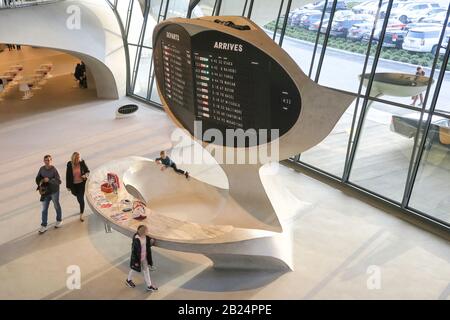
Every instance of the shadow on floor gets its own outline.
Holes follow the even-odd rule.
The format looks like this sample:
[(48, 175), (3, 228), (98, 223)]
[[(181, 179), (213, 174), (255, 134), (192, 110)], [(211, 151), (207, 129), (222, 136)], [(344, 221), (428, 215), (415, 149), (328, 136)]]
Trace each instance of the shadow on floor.
[(439, 295), (438, 299), (440, 300), (444, 300), (449, 298), (450, 296), (450, 283), (443, 292)]
[[(177, 295), (176, 291), (184, 289), (192, 291), (211, 292), (234, 292), (258, 289), (267, 285), (279, 278), (285, 272), (229, 270), (216, 269), (211, 266), (205, 266), (205, 260), (203, 256), (184, 253), (174, 253), (170, 251), (158, 248), (153, 248), (153, 259), (157, 268), (156, 272), (151, 272), (151, 280), (164, 291), (168, 287), (176, 290), (173, 294)], [(112, 249), (105, 248), (105, 237), (96, 237), (90, 236), (92, 243), (97, 249), (110, 263), (106, 266), (100, 266), (94, 271), (83, 276), (81, 290), (70, 291), (65, 288), (56, 291), (43, 299), (97, 299), (101, 297), (105, 299), (146, 299), (161, 296), (161, 292), (151, 293), (145, 291), (145, 285), (142, 274), (137, 274), (133, 279), (137, 286), (134, 290), (126, 287), (125, 280), (129, 271), (129, 252), (114, 260), (110, 258)], [(90, 220), (89, 231), (92, 235), (101, 228), (102, 220), (93, 215)], [(131, 240), (127, 237), (121, 235), (114, 230), (112, 235), (105, 236), (120, 237), (111, 242), (112, 247), (117, 240), (131, 244)], [(187, 255), (190, 257), (185, 259), (183, 255)]]
[(222, 269), (217, 269), (210, 267), (199, 274), (187, 282), (181, 287), (184, 289), (197, 291), (214, 292), (229, 292), (249, 290), (259, 289), (269, 284), (286, 273), (282, 271), (256, 271), (244, 270)]
[[(112, 263), (105, 267), (101, 267), (94, 271), (84, 276), (82, 280), (81, 289), (70, 291), (65, 288), (56, 291), (44, 298), (45, 299), (98, 299), (99, 296), (102, 299), (148, 299), (153, 295), (157, 296), (159, 292), (152, 293), (145, 291), (145, 284), (142, 274), (135, 274), (133, 280), (137, 286), (133, 289), (128, 288), (125, 283), (129, 270), (129, 255), (128, 253), (110, 262)], [(158, 252), (154, 249), (153, 256), (157, 270), (151, 273), (152, 282), (158, 287), (163, 288), (170, 282), (183, 277), (188, 273), (200, 265), (183, 260), (174, 258)]]

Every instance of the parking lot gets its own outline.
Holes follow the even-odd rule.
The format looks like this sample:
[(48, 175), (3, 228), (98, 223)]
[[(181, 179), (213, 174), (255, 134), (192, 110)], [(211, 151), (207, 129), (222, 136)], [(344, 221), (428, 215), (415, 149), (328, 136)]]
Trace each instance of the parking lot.
[[(354, 93), (358, 93), (359, 83), (358, 76), (362, 73), (364, 64), (365, 56), (360, 54), (356, 54), (330, 48), (327, 48), (319, 80), (319, 84), (333, 88), (336, 88)], [(283, 42), (283, 47), (289, 54), (299, 65), (306, 74), (308, 74), (311, 58), (315, 44), (290, 38), (285, 38)], [(415, 73), (416, 66), (393, 61), (379, 60), (377, 67), (376, 72), (384, 72)], [(450, 72), (447, 70), (439, 95), (439, 100), (435, 109), (450, 112), (450, 90), (445, 90), (445, 88), (450, 88)], [(411, 104), (410, 97), (403, 98), (384, 96), (383, 99), (405, 104)], [(373, 59), (370, 59), (366, 73), (371, 71)], [(424, 68), (428, 77), (430, 74), (431, 68)], [(397, 112), (411, 112), (397, 108)], [(431, 91), (431, 95), (434, 93), (435, 85), (433, 85)], [(319, 46), (317, 55), (320, 55), (321, 46)], [(438, 72), (435, 72), (435, 80), (438, 76)], [(318, 57), (316, 57), (316, 68), (317, 66)], [(341, 67), (345, 65), (345, 68)]]

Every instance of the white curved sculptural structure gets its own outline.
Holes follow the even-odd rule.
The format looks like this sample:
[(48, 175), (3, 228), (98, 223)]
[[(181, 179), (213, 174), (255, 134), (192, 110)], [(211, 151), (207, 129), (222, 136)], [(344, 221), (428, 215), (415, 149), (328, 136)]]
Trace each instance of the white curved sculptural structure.
[[(260, 178), (260, 169), (265, 164), (286, 159), (318, 144), (328, 135), (352, 101), (353, 97), (319, 86), (305, 75), (294, 61), (254, 23), (242, 17), (205, 17), (198, 19), (169, 19), (156, 26), (153, 36), (154, 58), (157, 84), (162, 103), (171, 120), (195, 142), (213, 154), (226, 177), (228, 188), (215, 186), (193, 178), (189, 181), (170, 172), (162, 173), (154, 162), (140, 158), (128, 158), (105, 165), (89, 179), (88, 189), (95, 192), (108, 170), (118, 173), (127, 187), (120, 191), (146, 201), (152, 212), (149, 217), (150, 235), (156, 239), (159, 246), (175, 250), (201, 253), (212, 259), (216, 267), (293, 269), (289, 222), (273, 209)], [(108, 219), (108, 213), (101, 213), (88, 196), (91, 206), (119, 230), (129, 235), (140, 222), (134, 222), (124, 228)], [(248, 136), (236, 145), (234, 139), (220, 139), (220, 134), (226, 135), (229, 129)], [(269, 131), (269, 139), (265, 140), (250, 129)], [(167, 237), (168, 233), (175, 236), (182, 225), (185, 238)], [(266, 156), (266, 149), (276, 154), (275, 158)], [(238, 161), (239, 155), (244, 155), (244, 161)], [(217, 155), (232, 155), (225, 159)], [(193, 236), (198, 231), (199, 237)]]
[[(193, 179), (186, 180), (184, 176), (171, 172), (161, 171), (161, 167), (152, 160), (139, 157), (130, 157), (106, 163), (92, 172), (87, 184), (86, 194), (88, 203), (92, 210), (101, 216), (109, 226), (130, 237), (135, 233), (138, 226), (145, 223), (148, 227), (149, 235), (156, 240), (156, 246), (168, 249), (185, 252), (202, 253), (211, 259), (216, 267), (260, 269), (292, 269), (291, 242), (287, 234), (243, 227), (252, 223), (253, 216), (237, 216), (227, 208), (229, 196), (228, 191)], [(125, 199), (131, 200), (138, 199), (147, 202), (146, 214), (147, 218), (141, 221), (133, 219), (131, 213), (123, 213)], [(121, 185), (117, 194), (105, 194), (100, 191), (100, 186), (104, 181), (108, 172), (115, 172), (119, 177)], [(113, 216), (122, 212), (126, 219), (118, 222)]]

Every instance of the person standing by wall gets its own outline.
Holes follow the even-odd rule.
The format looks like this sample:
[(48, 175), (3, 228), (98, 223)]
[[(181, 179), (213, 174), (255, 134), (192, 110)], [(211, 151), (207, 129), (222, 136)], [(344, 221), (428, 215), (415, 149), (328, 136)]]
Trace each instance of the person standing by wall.
[(76, 197), (80, 207), (80, 221), (84, 223), (84, 215), (85, 203), (84, 198), (86, 181), (90, 172), (84, 160), (82, 160), (78, 152), (73, 152), (71, 159), (67, 164), (66, 175), (66, 186), (68, 190)]
[(35, 180), (41, 195), (40, 200), (42, 204), (42, 218), (41, 227), (39, 233), (41, 234), (47, 231), (48, 210), (50, 202), (52, 201), (56, 212), (56, 223), (55, 228), (58, 228), (62, 226), (62, 211), (61, 206), (59, 202), (59, 187), (61, 183), (60, 175), (57, 170), (52, 163), (52, 159), (51, 155), (44, 155), (44, 165), (39, 170)]
[(132, 280), (132, 278), (135, 272), (143, 272), (144, 277), (147, 288), (147, 291), (155, 291), (159, 289), (152, 284), (150, 276), (150, 270), (154, 270), (152, 257), (151, 250), (151, 246), (154, 244), (155, 240), (146, 235), (147, 231), (147, 227), (144, 225), (140, 225), (137, 230), (137, 233), (133, 235), (130, 263), (130, 267), (131, 269), (126, 280), (126, 285), (131, 288), (133, 288), (136, 286)]
[(81, 63), (78, 63), (75, 68), (74, 75), (75, 78), (80, 88), (81, 88), (81, 84), (82, 68)]
[(81, 70), (80, 83), (80, 88), (88, 89), (87, 78), (87, 69), (85, 64), (82, 60), (81, 63), (81, 67), (80, 65)]

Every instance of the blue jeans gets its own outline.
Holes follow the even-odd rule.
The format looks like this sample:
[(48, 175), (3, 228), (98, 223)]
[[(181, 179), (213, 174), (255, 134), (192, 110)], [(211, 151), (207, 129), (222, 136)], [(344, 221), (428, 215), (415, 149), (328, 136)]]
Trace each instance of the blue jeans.
[(58, 221), (62, 221), (62, 210), (59, 201), (59, 191), (56, 192), (50, 195), (46, 196), (42, 202), (42, 221), (41, 226), (47, 227), (48, 211), (48, 210), (50, 203), (50, 201), (53, 201), (54, 207), (56, 211), (56, 220)]

